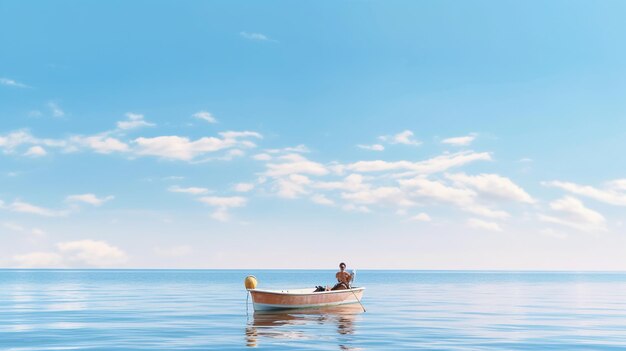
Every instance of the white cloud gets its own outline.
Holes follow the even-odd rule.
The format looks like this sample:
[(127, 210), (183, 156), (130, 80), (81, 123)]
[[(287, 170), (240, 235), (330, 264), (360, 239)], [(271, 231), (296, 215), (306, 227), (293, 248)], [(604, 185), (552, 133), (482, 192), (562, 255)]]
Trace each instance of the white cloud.
[(18, 267), (23, 268), (44, 268), (63, 267), (63, 258), (60, 254), (53, 252), (31, 252), (31, 253), (16, 255), (12, 257)]
[(57, 252), (34, 252), (13, 256), (13, 260), (17, 267), (30, 268), (53, 268), (73, 266), (85, 266), (106, 267), (115, 266), (126, 262), (128, 258), (124, 251), (103, 241), (91, 240), (79, 240), (77, 241), (63, 242), (56, 244)]
[(245, 155), (245, 153), (243, 150), (237, 149), (230, 149), (232, 150), (228, 150), (225, 155), (219, 158), (221, 160), (227, 160), (225, 161), (231, 160), (237, 157), (241, 157)]
[(448, 203), (453, 205), (466, 212), (485, 217), (503, 219), (511, 216), (506, 211), (491, 209), (477, 203), (477, 194), (474, 190), (466, 188), (458, 188), (449, 186), (440, 181), (430, 180), (420, 176), (410, 179), (402, 179), (398, 180), (403, 190), (411, 196), (430, 199), (440, 203)]
[(388, 142), (392, 144), (397, 144), (412, 145), (417, 146), (423, 143), (413, 138), (414, 134), (411, 130), (405, 130), (397, 134), (390, 136), (380, 136), (379, 138), (380, 140)]
[(45, 149), (43, 147), (39, 146), (31, 146), (24, 154), (25, 156), (38, 157), (45, 156), (47, 153)]
[(122, 250), (103, 241), (91, 240), (81, 240), (75, 241), (58, 243), (57, 247), (64, 257), (65, 262), (83, 264), (99, 267), (114, 266), (123, 263), (127, 261), (127, 255)]
[(255, 185), (251, 183), (237, 183), (234, 188), (236, 192), (248, 192), (254, 189)]
[(89, 204), (95, 206), (99, 206), (108, 201), (114, 199), (114, 196), (108, 196), (99, 198), (95, 195), (91, 193), (87, 193), (85, 194), (81, 194), (71, 195), (66, 198), (66, 201), (73, 202), (80, 202)]
[(573, 194), (585, 196), (609, 204), (619, 206), (626, 206), (626, 193), (623, 191), (626, 190), (626, 180), (620, 179), (622, 180), (615, 180), (607, 183), (604, 189), (600, 189), (590, 186), (580, 185), (575, 183), (569, 182), (556, 181), (542, 182), (542, 185), (546, 186), (559, 188), (564, 190)]
[(259, 153), (261, 154), (257, 154), (251, 157), (254, 158), (252, 159), (259, 161), (267, 161), (272, 159), (272, 156), (266, 153)]
[(427, 214), (423, 212), (411, 217), (410, 219), (413, 221), (425, 222), (429, 222), (431, 221), (431, 217)]
[(247, 132), (226, 132), (220, 133), (223, 139), (215, 137), (204, 137), (192, 142), (189, 138), (177, 136), (162, 136), (150, 138), (141, 137), (134, 140), (134, 142), (137, 147), (134, 152), (139, 155), (150, 156), (155, 156), (167, 159), (183, 160), (189, 161), (200, 155), (234, 147), (255, 147), (256, 145), (247, 140), (239, 140), (239, 138), (255, 137), (260, 138), (260, 133)]
[(49, 102), (48, 105), (52, 113), (53, 117), (55, 117), (59, 118), (64, 116), (65, 114), (65, 113), (60, 107), (57, 103), (53, 102)]
[(26, 131), (21, 130), (19, 131), (12, 132), (4, 136), (0, 136), (0, 147), (2, 147), (5, 153), (12, 153), (18, 147), (23, 144), (29, 144), (38, 143), (37, 139), (33, 137), (30, 133)]
[(456, 146), (465, 146), (469, 145), (475, 140), (476, 136), (475, 134), (470, 134), (470, 135), (458, 137), (453, 137), (442, 140), (442, 143), (451, 145)]
[(28, 88), (28, 86), (27, 85), (16, 81), (12, 79), (6, 78), (0, 78), (0, 85), (8, 86), (11, 87), (24, 88)]
[(174, 185), (168, 188), (167, 187), (167, 191), (174, 193), (182, 193), (196, 195), (200, 195), (205, 194), (209, 192), (209, 189), (205, 188), (194, 187), (182, 188), (178, 185)]
[(312, 188), (313, 187), (317, 189), (328, 190), (338, 190), (356, 192), (356, 191), (365, 190), (370, 188), (369, 184), (364, 183), (364, 177), (359, 174), (350, 174), (341, 181), (319, 181), (312, 184)]
[(311, 161), (299, 154), (292, 153), (292, 154), (285, 155), (278, 158), (281, 163), (270, 163), (266, 164), (267, 170), (265, 174), (268, 176), (275, 177), (285, 176), (291, 174), (302, 174), (321, 175), (325, 175), (329, 173), (325, 166), (319, 163)]
[(360, 144), (356, 147), (363, 149), (374, 151), (382, 151), (384, 150), (384, 146), (381, 144), (376, 144), (368, 145)]
[(342, 209), (349, 212), (368, 213), (372, 212), (371, 211), (368, 207), (361, 205), (347, 204), (342, 206)]
[(276, 186), (278, 196), (284, 198), (296, 198), (300, 195), (307, 194), (306, 186), (312, 183), (309, 178), (303, 175), (297, 174), (291, 174), (287, 176), (282, 178), (278, 178), (275, 183), (275, 188)]
[(498, 232), (502, 231), (502, 230), (499, 224), (474, 218), (472, 218), (467, 221), (467, 226), (474, 229), (478, 229)]
[(222, 197), (212, 196), (208, 197), (203, 197), (198, 200), (210, 206), (216, 207), (211, 216), (213, 219), (224, 222), (229, 221), (231, 217), (229, 211), (230, 208), (241, 207), (245, 206), (247, 203), (247, 199), (243, 197), (238, 196), (230, 197)]
[(311, 151), (303, 144), (300, 144), (293, 147), (288, 147), (272, 149), (266, 149), (265, 152), (271, 154), (279, 154), (300, 153), (307, 153)]
[(203, 120), (209, 123), (217, 123), (217, 121), (216, 119), (210, 112), (206, 111), (200, 111), (193, 114), (192, 117)]
[(241, 37), (242, 37), (249, 40), (256, 41), (268, 41), (275, 42), (277, 41), (270, 38), (266, 35), (261, 33), (249, 32), (243, 31), (239, 33)]
[(32, 214), (48, 217), (59, 217), (68, 215), (70, 211), (64, 210), (54, 210), (41, 207), (30, 204), (25, 202), (19, 201), (15, 201), (6, 207), (11, 211), (14, 212)]
[(179, 186), (175, 185), (168, 188), (169, 193), (170, 192), (181, 193), (185, 193), (195, 195), (199, 195), (208, 193), (210, 191), (206, 188), (198, 187), (189, 187), (183, 188)]
[(85, 147), (91, 149), (97, 153), (108, 154), (115, 152), (125, 152), (129, 151), (129, 146), (125, 143), (116, 138), (110, 137), (104, 134), (98, 134), (100, 135), (86, 136), (74, 136), (69, 139), (71, 143), (76, 145), (80, 147)]
[(368, 204), (383, 203), (405, 207), (414, 205), (414, 202), (407, 198), (406, 193), (399, 188), (395, 187), (379, 187), (370, 189), (347, 193), (345, 192), (341, 194), (341, 198), (360, 204)]
[(327, 206), (331, 206), (335, 204), (333, 200), (329, 199), (329, 198), (322, 194), (316, 194), (312, 196), (311, 199), (314, 203)]
[(485, 217), (497, 219), (505, 219), (510, 217), (509, 213), (505, 211), (491, 209), (487, 207), (475, 204), (470, 206), (461, 207), (462, 210), (466, 212)]
[(202, 197), (198, 200), (208, 205), (216, 207), (224, 208), (241, 207), (246, 205), (247, 199), (239, 196), (227, 197), (208, 196), (206, 197)]
[(539, 214), (539, 219), (542, 221), (561, 225), (583, 231), (592, 232), (600, 232), (606, 230), (606, 220), (603, 215), (595, 211), (584, 206), (584, 204), (579, 200), (571, 196), (567, 196), (550, 203), (550, 208), (555, 212), (556, 216)]
[(29, 132), (24, 130), (16, 131), (0, 136), (0, 150), (7, 154), (14, 154), (22, 145), (29, 145), (30, 149), (22, 153), (31, 157), (43, 155), (49, 151), (42, 147), (61, 148), (65, 152), (76, 152), (85, 149), (91, 150), (97, 153), (108, 154), (116, 152), (121, 152), (133, 156), (155, 156), (167, 159), (190, 161), (205, 154), (229, 149), (223, 156), (214, 159), (228, 160), (245, 155), (242, 149), (253, 148), (257, 145), (248, 139), (253, 138), (263, 138), (260, 133), (249, 131), (228, 131), (219, 133), (220, 137), (204, 137), (194, 141), (186, 137), (174, 136), (141, 137), (133, 140), (130, 144), (113, 135), (124, 128), (128, 129), (147, 123), (140, 119), (139, 115), (132, 115), (129, 124), (119, 124), (120, 129), (87, 136), (81, 135), (76, 135), (63, 139), (41, 139), (33, 137)]
[(469, 189), (456, 188), (448, 186), (441, 182), (427, 179), (423, 177), (417, 177), (410, 179), (402, 179), (397, 181), (405, 190), (407, 192), (413, 196), (428, 198), (438, 202), (451, 203), (461, 207), (469, 207), (474, 205), (476, 194), (475, 192)]
[(117, 121), (117, 128), (123, 130), (128, 130), (137, 128), (142, 127), (151, 127), (156, 125), (145, 121), (143, 115), (129, 112), (126, 114), (127, 120), (123, 121)]
[(260, 133), (256, 132), (248, 131), (227, 131), (225, 132), (220, 132), (219, 134), (226, 139), (233, 139), (251, 137), (262, 139), (263, 137)]
[(511, 200), (526, 203), (533, 203), (535, 202), (529, 194), (508, 178), (495, 174), (482, 174), (474, 176), (471, 176), (464, 173), (458, 173), (456, 174), (446, 174), (447, 178), (455, 182), (456, 184), (475, 189), (480, 192), (497, 198)]
[(371, 172), (390, 171), (405, 170), (420, 174), (427, 174), (441, 172), (454, 167), (458, 167), (476, 161), (491, 161), (491, 154), (486, 152), (478, 153), (471, 152), (462, 152), (450, 154), (444, 154), (433, 158), (418, 162), (404, 161), (394, 161), (390, 162), (381, 160), (369, 161), (360, 161), (346, 165), (346, 169), (358, 172)]
[(24, 227), (18, 224), (11, 222), (5, 222), (1, 224), (5, 228), (12, 231), (25, 234), (32, 235), (36, 237), (42, 237), (46, 235), (45, 231), (42, 230), (38, 228), (34, 228), (30, 229)]
[(626, 191), (626, 179), (618, 179), (607, 182), (608, 189), (609, 188), (615, 191)]
[(211, 213), (210, 217), (218, 221), (225, 222), (229, 221), (231, 217), (230, 214), (226, 208), (218, 208), (213, 212)]

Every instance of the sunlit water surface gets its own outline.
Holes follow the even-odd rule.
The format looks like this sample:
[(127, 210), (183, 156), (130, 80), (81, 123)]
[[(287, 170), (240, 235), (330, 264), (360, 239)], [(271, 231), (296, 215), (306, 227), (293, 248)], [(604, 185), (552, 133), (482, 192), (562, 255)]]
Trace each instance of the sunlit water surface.
[(363, 313), (357, 305), (347, 309), (313, 310), (271, 314), (247, 313), (243, 278), (248, 274), (255, 274), (262, 288), (304, 287), (332, 283), (333, 271), (108, 270), (0, 270), (0, 350), (53, 350), (76, 349), (103, 350), (238, 350), (253, 348), (264, 350), (530, 350), (626, 350), (626, 274), (608, 273), (578, 273), (367, 271), (358, 271), (357, 284), (366, 287), (363, 303), (368, 312)]

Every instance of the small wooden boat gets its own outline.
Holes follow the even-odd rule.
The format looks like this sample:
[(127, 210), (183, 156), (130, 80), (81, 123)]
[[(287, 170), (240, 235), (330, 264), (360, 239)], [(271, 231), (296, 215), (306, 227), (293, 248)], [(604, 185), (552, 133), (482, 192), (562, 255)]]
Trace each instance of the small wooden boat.
[(351, 289), (330, 291), (315, 292), (312, 288), (301, 289), (279, 290), (248, 289), (251, 295), (255, 311), (260, 311), (307, 308), (316, 308), (349, 304), (359, 303), (363, 295), (365, 287), (355, 287)]

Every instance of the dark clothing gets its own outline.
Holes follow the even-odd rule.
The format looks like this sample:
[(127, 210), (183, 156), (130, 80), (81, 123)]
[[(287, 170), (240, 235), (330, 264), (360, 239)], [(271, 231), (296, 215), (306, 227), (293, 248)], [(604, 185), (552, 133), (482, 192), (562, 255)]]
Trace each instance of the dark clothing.
[(346, 283), (340, 282), (336, 284), (331, 290), (344, 290), (349, 289), (349, 287)]

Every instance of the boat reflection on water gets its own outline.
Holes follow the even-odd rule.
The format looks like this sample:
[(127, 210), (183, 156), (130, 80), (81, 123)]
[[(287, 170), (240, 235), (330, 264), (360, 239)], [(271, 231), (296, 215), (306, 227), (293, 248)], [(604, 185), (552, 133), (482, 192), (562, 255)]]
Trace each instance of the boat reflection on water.
[[(337, 333), (341, 336), (348, 337), (355, 332), (354, 322), (363, 311), (359, 304), (352, 304), (334, 307), (328, 307), (317, 309), (295, 309), (282, 311), (262, 312), (256, 311), (249, 320), (246, 330), (246, 336), (247, 346), (252, 347), (258, 346), (259, 340), (264, 338), (288, 340), (307, 340), (319, 337), (311, 333), (307, 333), (307, 326), (332, 324), (335, 325)], [(347, 346), (349, 339), (343, 339), (339, 346), (341, 350), (354, 350), (354, 348)]]

